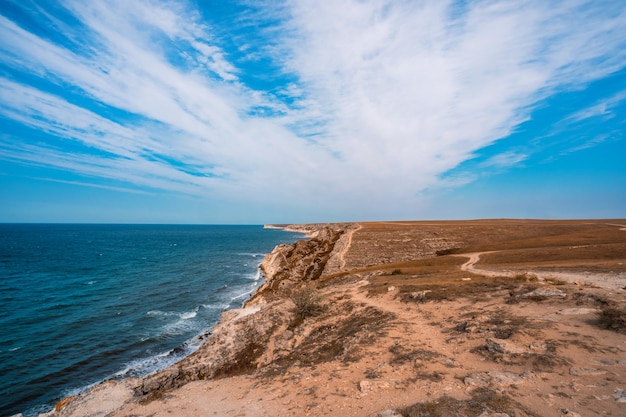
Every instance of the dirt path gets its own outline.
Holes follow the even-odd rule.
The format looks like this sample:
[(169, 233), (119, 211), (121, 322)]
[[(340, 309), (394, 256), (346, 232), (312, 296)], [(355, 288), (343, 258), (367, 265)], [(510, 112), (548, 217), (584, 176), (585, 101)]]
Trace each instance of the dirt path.
[(345, 257), (346, 254), (350, 248), (351, 247), (353, 234), (364, 227), (362, 225), (358, 224), (356, 228), (349, 230), (346, 234), (347, 236), (345, 246), (344, 246), (339, 254), (340, 270), (344, 269), (346, 264)]
[(468, 261), (461, 265), (461, 270), (479, 275), (491, 277), (513, 277), (520, 274), (527, 273), (535, 275), (541, 280), (553, 278), (559, 279), (574, 283), (582, 283), (608, 289), (617, 290), (626, 288), (626, 274), (622, 273), (606, 274), (596, 274), (587, 272), (583, 273), (561, 272), (549, 272), (538, 270), (518, 271), (485, 269), (474, 266), (479, 262), (481, 255), (489, 253), (495, 253), (499, 251), (487, 251), (454, 255), (452, 256), (468, 257)]

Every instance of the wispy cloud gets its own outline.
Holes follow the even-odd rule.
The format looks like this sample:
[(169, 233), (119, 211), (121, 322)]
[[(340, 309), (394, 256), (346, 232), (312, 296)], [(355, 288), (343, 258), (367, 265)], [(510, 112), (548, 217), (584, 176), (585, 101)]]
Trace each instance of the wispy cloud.
[(626, 91), (620, 91), (612, 96), (602, 100), (588, 107), (578, 111), (566, 118), (566, 122), (577, 122), (595, 117), (614, 117), (613, 109), (619, 104), (626, 100)]
[[(60, 2), (78, 23), (72, 25), (40, 9), (39, 19), (59, 29), (56, 40), (0, 15), (1, 65), (25, 76), (0, 78), (1, 114), (6, 118), (54, 136), (56, 142), (20, 145), (0, 141), (0, 157), (57, 167), (89, 176), (111, 177), (126, 183), (194, 194), (243, 195), (252, 200), (296, 197), (298, 204), (309, 204), (322, 198), (345, 210), (402, 196), (410, 199), (420, 191), (442, 183), (441, 177), (486, 146), (510, 134), (541, 100), (562, 89), (579, 88), (626, 66), (625, 9), (623, 2), (567, 1), (371, 1), (341, 0), (330, 2), (288, 0), (275, 7), (261, 3), (241, 17), (248, 31), (226, 41), (230, 29), (205, 23), (200, 12), (184, 1), (89, 1), (67, 0)], [(266, 90), (246, 83), (248, 71), (263, 71), (243, 64), (271, 60), (276, 81)], [(500, 167), (521, 163), (526, 156), (512, 151), (491, 158), (489, 164)], [(605, 111), (612, 103), (601, 103), (574, 116), (580, 120)], [(246, 52), (259, 33), (248, 32), (254, 26), (272, 44)], [(78, 152), (63, 147), (63, 140), (82, 145)]]
[(510, 168), (518, 165), (522, 162), (528, 159), (528, 155), (511, 151), (495, 155), (479, 165), (483, 168), (490, 168), (501, 169)]

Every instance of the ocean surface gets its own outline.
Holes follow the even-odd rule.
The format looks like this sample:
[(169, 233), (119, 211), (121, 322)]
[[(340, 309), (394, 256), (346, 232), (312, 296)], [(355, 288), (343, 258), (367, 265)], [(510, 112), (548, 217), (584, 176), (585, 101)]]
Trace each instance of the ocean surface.
[(0, 224), (0, 417), (21, 413), (28, 417), (50, 410), (56, 401), (106, 379), (145, 375), (168, 366), (193, 352), (202, 344), (201, 337), (215, 325), (222, 311), (239, 307), (262, 282), (258, 267), (264, 256), (280, 243), (290, 243), (302, 238), (302, 234), (254, 226), (122, 225)]

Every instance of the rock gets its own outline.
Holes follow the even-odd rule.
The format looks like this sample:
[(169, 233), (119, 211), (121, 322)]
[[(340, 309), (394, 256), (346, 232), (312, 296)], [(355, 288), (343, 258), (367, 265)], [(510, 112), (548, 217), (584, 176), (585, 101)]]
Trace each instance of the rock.
[(422, 290), (424, 291), (413, 292), (409, 294), (409, 297), (412, 299), (421, 301), (425, 300), (428, 293), (433, 292), (430, 290)]
[(482, 387), (491, 385), (506, 386), (515, 385), (523, 381), (522, 377), (514, 373), (505, 371), (492, 371), (488, 372), (479, 372), (471, 374), (464, 378), (464, 383), (467, 385)]
[(484, 411), (477, 417), (510, 417), (509, 414), (503, 413), (495, 412), (488, 410)]
[(554, 288), (539, 288), (523, 295), (522, 294), (522, 298), (539, 298), (537, 299), (546, 298), (566, 298), (566, 293), (558, 289)]
[(311, 240), (300, 240), (292, 244), (284, 244), (276, 246), (272, 252), (265, 256), (260, 268), (265, 276), (265, 281), (246, 304), (246, 307), (264, 302), (269, 302), (281, 299), (289, 295), (290, 289), (294, 285), (315, 281), (321, 277), (337, 242), (346, 233), (346, 226), (331, 226), (316, 228), (316, 234)]
[(582, 315), (594, 313), (597, 313), (598, 311), (597, 309), (587, 308), (567, 308), (569, 309), (565, 309), (557, 311), (557, 314), (564, 315)]
[(389, 286), (387, 290), (388, 292), (392, 292), (396, 290), (397, 288), (394, 286)]
[(562, 415), (565, 415), (569, 417), (581, 417), (580, 413), (574, 412), (566, 408), (563, 408), (559, 411), (561, 411)]
[(495, 352), (505, 354), (518, 354), (525, 353), (526, 350), (518, 346), (513, 343), (508, 341), (502, 340), (495, 341), (491, 339), (486, 339), (486, 345), (487, 350), (491, 352)]
[(367, 380), (362, 380), (364, 381), (360, 381), (358, 386), (359, 390), (362, 394), (366, 394), (370, 392), (372, 388), (372, 384), (371, 382)]
[(358, 388), (361, 394), (365, 395), (375, 389), (385, 389), (390, 387), (389, 383), (384, 381), (379, 381), (363, 380), (358, 383)]
[(386, 410), (377, 414), (378, 417), (401, 417), (402, 415), (397, 412), (398, 411), (392, 410)]
[(514, 385), (519, 383), (523, 381), (523, 378), (514, 373), (505, 371), (498, 371), (494, 372), (489, 372), (491, 379), (491, 384), (499, 385), (504, 386)]
[(626, 403), (626, 391), (618, 390), (614, 395), (615, 401), (619, 403)]
[(570, 375), (577, 376), (593, 376), (602, 375), (606, 373), (606, 371), (601, 369), (593, 368), (587, 368), (573, 367), (569, 370)]
[(478, 372), (469, 375), (463, 379), (466, 385), (483, 387), (481, 386), (488, 386), (491, 380), (490, 376), (485, 372)]

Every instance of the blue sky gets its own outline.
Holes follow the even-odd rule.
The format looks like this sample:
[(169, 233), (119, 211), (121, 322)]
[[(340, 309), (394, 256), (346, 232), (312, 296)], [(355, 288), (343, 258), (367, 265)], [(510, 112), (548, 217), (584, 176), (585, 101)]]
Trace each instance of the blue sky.
[(265, 223), (511, 217), (536, 218), (624, 218), (626, 211), (626, 2), (619, 0), (490, 0), (288, 1), (154, 0), (0, 0), (0, 222)]

